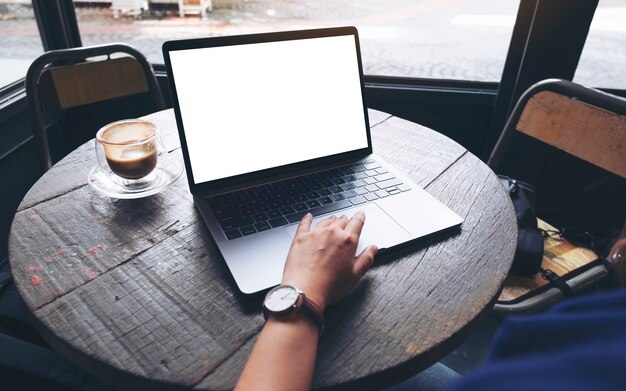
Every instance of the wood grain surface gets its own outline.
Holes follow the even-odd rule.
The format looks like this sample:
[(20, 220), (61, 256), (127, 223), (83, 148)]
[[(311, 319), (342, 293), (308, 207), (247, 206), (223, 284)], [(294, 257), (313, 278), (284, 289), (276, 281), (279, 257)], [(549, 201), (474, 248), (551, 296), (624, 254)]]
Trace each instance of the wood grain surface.
[(626, 116), (620, 115), (564, 95), (549, 91), (541, 91), (532, 97), (528, 102), (516, 126), (519, 131), (589, 162), (626, 179)]
[[(81, 367), (119, 386), (135, 389), (232, 389), (263, 325), (260, 296), (245, 297), (238, 292), (224, 262), (192, 202), (185, 175), (160, 194), (139, 200), (115, 200), (99, 196), (87, 185), (86, 176), (95, 163), (93, 142), (86, 143), (53, 167), (31, 189), (16, 212), (9, 239), (10, 263), (19, 292), (37, 321), (41, 333), (53, 347)], [(465, 219), (459, 234), (402, 249), (380, 259), (346, 300), (327, 310), (327, 327), (321, 339), (313, 387), (329, 387), (371, 389), (396, 382), (432, 364), (452, 350), (491, 307), (511, 266), (517, 233), (514, 211), (507, 194), (488, 167), (458, 144), (425, 127), (376, 111), (370, 111), (374, 152), (415, 181)], [(146, 117), (159, 125), (169, 150), (180, 156), (173, 112), (168, 110)]]

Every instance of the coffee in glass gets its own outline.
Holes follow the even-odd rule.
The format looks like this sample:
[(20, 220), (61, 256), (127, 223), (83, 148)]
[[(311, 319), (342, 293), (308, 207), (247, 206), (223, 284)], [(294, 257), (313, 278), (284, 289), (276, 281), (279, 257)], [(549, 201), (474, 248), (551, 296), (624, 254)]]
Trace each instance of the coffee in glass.
[[(126, 186), (139, 186), (146, 185), (157, 164), (158, 155), (157, 126), (151, 122), (138, 119), (130, 119), (115, 122), (107, 125), (100, 129), (95, 137), (99, 144), (95, 147), (101, 147), (107, 166), (114, 174), (123, 179), (122, 184)], [(103, 166), (101, 153), (97, 153), (99, 162)]]

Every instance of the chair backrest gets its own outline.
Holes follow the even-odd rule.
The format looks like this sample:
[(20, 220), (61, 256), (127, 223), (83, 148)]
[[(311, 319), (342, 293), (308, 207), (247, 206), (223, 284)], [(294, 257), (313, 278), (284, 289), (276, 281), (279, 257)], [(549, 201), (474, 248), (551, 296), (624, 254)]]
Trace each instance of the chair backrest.
[(509, 119), (501, 136), (487, 163), (496, 173), (512, 142), (515, 130), (566, 152), (626, 179), (626, 100), (622, 98), (584, 87), (564, 80), (550, 79), (536, 84), (529, 88), (520, 99)]
[[(155, 111), (165, 109), (165, 103), (152, 68), (145, 57), (133, 47), (123, 44), (105, 45), (50, 51), (43, 54), (31, 64), (26, 77), (26, 88), (29, 104), (34, 135), (39, 155), (44, 171), (50, 168), (52, 163), (44, 114), (49, 111), (64, 110), (144, 93), (148, 93)], [(123, 56), (112, 58), (112, 54), (123, 54)]]

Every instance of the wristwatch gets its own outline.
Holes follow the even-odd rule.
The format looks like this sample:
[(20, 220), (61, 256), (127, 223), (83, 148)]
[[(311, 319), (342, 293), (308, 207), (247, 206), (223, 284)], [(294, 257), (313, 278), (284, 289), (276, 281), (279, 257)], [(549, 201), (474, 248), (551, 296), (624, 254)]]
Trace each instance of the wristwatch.
[(269, 314), (274, 315), (279, 318), (299, 313), (306, 315), (318, 326), (321, 335), (324, 326), (323, 319), (323, 312), (319, 306), (305, 296), (305, 294), (297, 288), (291, 285), (278, 285), (268, 292), (263, 303), (264, 313), (266, 320)]

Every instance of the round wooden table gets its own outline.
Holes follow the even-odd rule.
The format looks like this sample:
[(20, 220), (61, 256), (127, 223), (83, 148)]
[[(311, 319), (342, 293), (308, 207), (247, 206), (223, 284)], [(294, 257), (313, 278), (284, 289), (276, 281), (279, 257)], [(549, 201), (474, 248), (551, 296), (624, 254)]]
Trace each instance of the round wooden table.
[[(19, 292), (36, 320), (40, 332), (53, 347), (78, 366), (118, 386), (151, 389), (179, 386), (203, 390), (233, 388), (264, 323), (260, 304), (262, 296), (246, 297), (240, 294), (204, 223), (195, 209), (184, 174), (162, 193), (139, 200), (116, 200), (97, 195), (87, 183), (87, 173), (96, 164), (93, 141), (83, 145), (54, 166), (31, 188), (15, 215), (9, 239), (10, 263)], [(376, 111), (370, 111), (374, 151), (465, 219), (459, 234), (427, 245), (409, 248), (378, 261), (348, 298), (327, 311), (327, 326), (320, 342), (313, 387), (375, 388), (396, 382), (429, 366), (454, 349), (483, 315), (489, 312), (511, 265), (516, 244), (516, 222), (512, 204), (496, 176), (485, 164), (457, 143), (428, 128)], [(168, 149), (181, 157), (172, 109), (147, 116), (161, 127)]]

